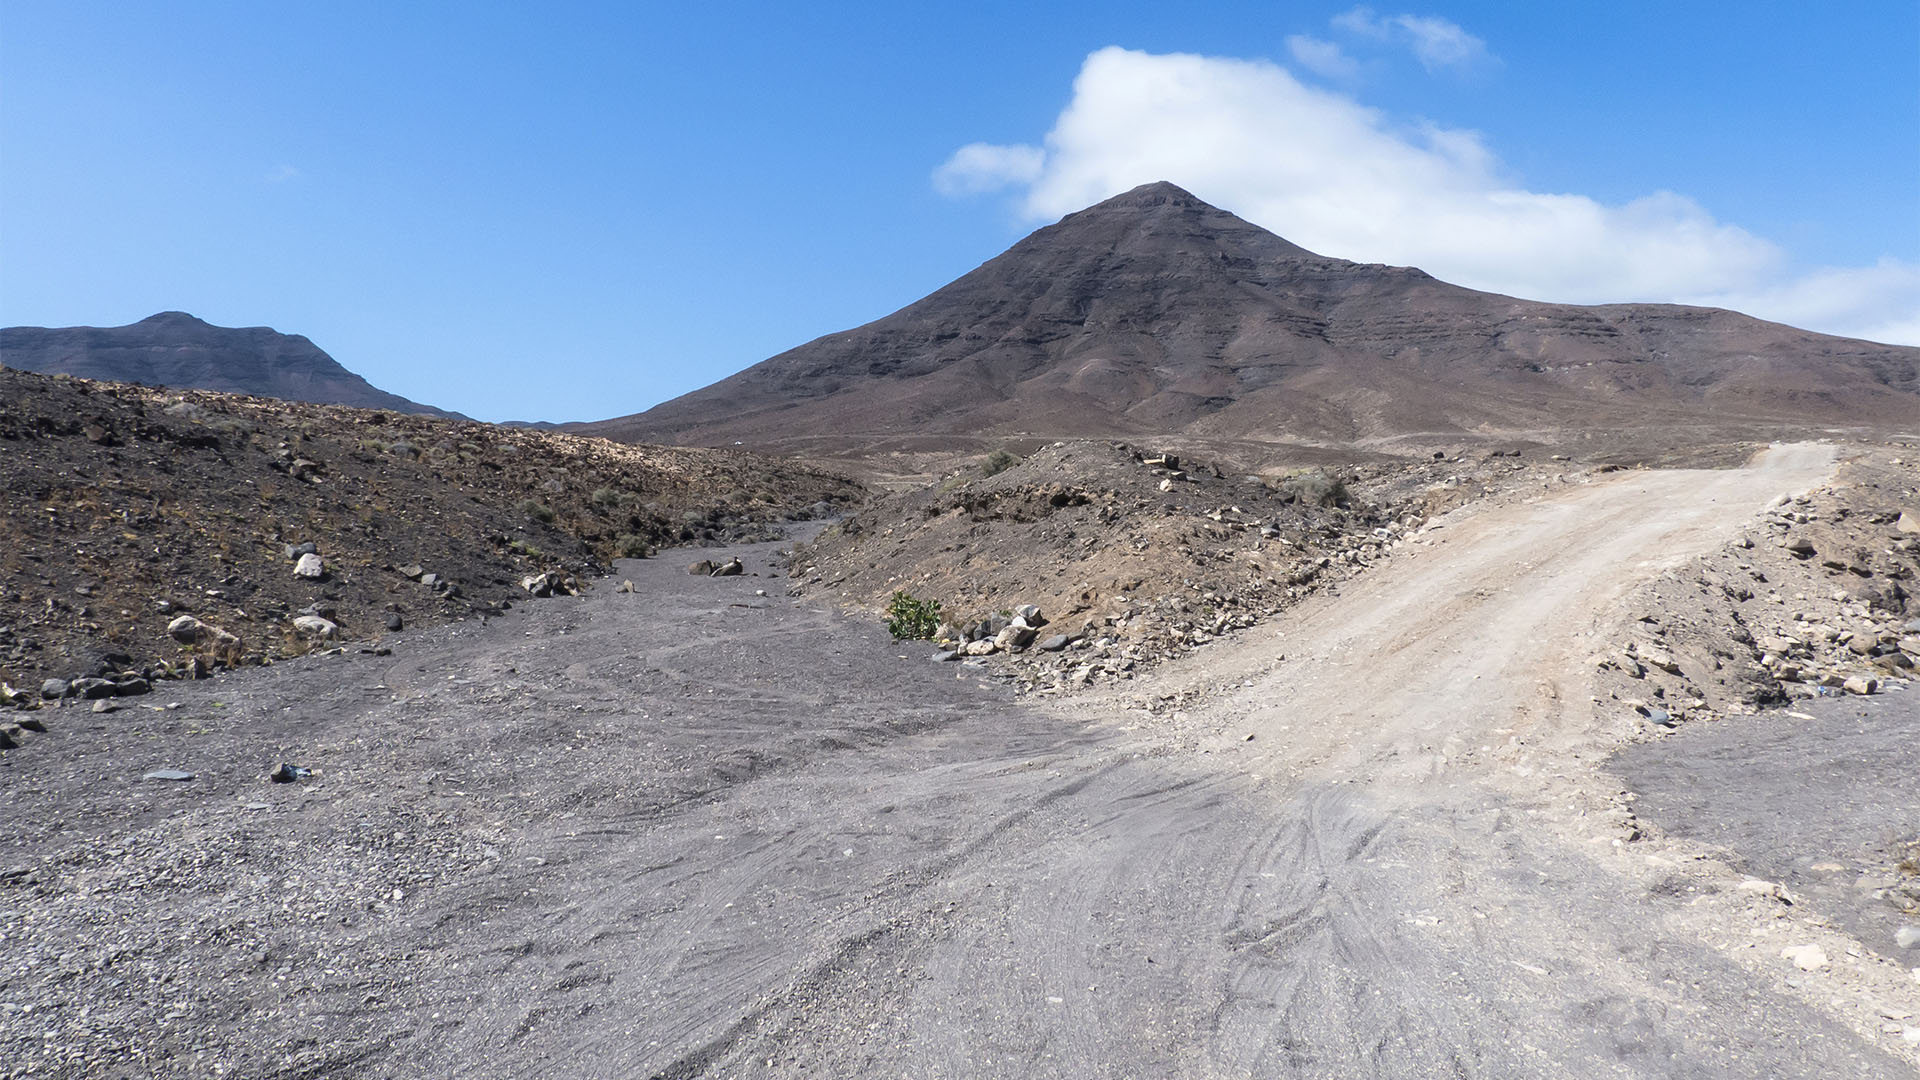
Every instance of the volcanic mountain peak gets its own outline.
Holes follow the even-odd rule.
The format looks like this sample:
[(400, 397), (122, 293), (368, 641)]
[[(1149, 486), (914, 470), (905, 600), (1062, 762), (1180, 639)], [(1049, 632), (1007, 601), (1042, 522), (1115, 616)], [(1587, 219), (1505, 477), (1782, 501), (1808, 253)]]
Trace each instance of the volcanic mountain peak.
[(1265, 443), (1347, 443), (1479, 433), (1714, 424), (1746, 430), (1786, 424), (1912, 423), (1920, 414), (1920, 349), (1828, 337), (1719, 310), (1665, 305), (1574, 306), (1525, 301), (1446, 284), (1414, 268), (1355, 263), (1310, 252), (1164, 181), (1134, 188), (1042, 228), (956, 281), (885, 318), (799, 346), (715, 384), (639, 414), (580, 427), (615, 439), (838, 452), (887, 446), (984, 447), (1009, 437), (1223, 438)]
[(157, 313), (139, 321), (132, 325), (173, 326), (203, 328), (213, 328), (211, 324), (187, 312), (170, 310)]

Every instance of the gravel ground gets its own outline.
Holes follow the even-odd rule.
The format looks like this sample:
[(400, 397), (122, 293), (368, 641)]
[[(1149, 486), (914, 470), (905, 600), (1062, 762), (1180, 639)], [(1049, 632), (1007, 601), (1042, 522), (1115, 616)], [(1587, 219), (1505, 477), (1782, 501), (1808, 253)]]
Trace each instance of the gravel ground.
[[(1826, 469), (1821, 453), (1780, 455), (1759, 473), (1636, 474), (1451, 521), (1439, 540), (1174, 673), (1214, 688), (1184, 714), (1155, 716), (1144, 705), (1176, 676), (1042, 710), (966, 664), (934, 664), (872, 623), (786, 598), (770, 546), (737, 549), (754, 575), (697, 579), (661, 559), (618, 567), (636, 589), (526, 603), (506, 617), (398, 635), (391, 655), (318, 656), (166, 690), (116, 713), (48, 709), (49, 733), (0, 767), (0, 1076), (497, 1077), (547, 1076), (1890, 1077), (1915, 1075), (1912, 1051), (1859, 1022), (1851, 1003), (1883, 968), (1815, 973), (1803, 988), (1728, 944), (1746, 908), (1703, 909), (1671, 882), (1701, 866), (1659, 871), (1585, 799), (1602, 739), (1576, 693), (1536, 694), (1579, 658), (1622, 588), (1680, 550), (1708, 549), (1780, 485), (1806, 485)], [(314, 770), (290, 784), (266, 778), (282, 762)], [(160, 767), (192, 772), (192, 780), (142, 779)]]
[(1638, 745), (1622, 753), (1613, 765), (1636, 794), (1639, 817), (1669, 833), (1726, 850), (1740, 870), (1784, 886), (1792, 898), (1838, 920), (1852, 936), (1877, 953), (1920, 967), (1920, 940), (1904, 948), (1897, 937), (1903, 926), (1920, 938), (1920, 866), (1908, 861), (1920, 854), (1920, 798), (1916, 798), (1916, 778), (1920, 776), (1920, 691), (1907, 690), (1870, 697), (1829, 697), (1798, 702), (1794, 707), (1689, 727), (1661, 742)]

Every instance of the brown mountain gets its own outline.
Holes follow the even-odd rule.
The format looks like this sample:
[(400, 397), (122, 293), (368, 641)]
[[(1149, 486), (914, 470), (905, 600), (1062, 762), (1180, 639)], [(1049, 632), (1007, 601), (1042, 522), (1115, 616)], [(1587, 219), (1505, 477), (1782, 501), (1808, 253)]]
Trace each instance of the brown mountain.
[(1723, 310), (1660, 304), (1581, 306), (1532, 302), (1446, 284), (1417, 269), (1355, 263), (1310, 252), (1166, 183), (1136, 188), (1041, 229), (957, 281), (884, 319), (807, 343), (714, 384), (635, 415), (582, 426), (585, 431), (624, 440), (807, 449), (965, 442), (1008, 436), (1156, 436), (1351, 443), (1408, 436), (1675, 425), (1910, 424), (1920, 419), (1920, 350), (1817, 334)]
[(465, 419), (459, 415), (382, 391), (348, 370), (304, 336), (283, 334), (267, 327), (230, 328), (214, 326), (185, 312), (163, 312), (124, 327), (0, 328), (0, 366), (45, 374), (64, 374), (99, 380), (237, 393), (319, 404), (332, 404)]

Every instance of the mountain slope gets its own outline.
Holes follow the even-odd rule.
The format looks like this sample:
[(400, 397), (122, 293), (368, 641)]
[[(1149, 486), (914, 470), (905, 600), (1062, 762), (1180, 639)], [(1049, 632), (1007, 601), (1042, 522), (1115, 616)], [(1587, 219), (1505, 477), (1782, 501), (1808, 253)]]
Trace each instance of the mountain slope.
[(1819, 335), (1721, 310), (1642, 303), (1588, 307), (1531, 302), (1446, 284), (1416, 269), (1360, 264), (1314, 254), (1162, 182), (1117, 196), (1038, 231), (964, 277), (884, 319), (807, 343), (712, 385), (639, 414), (582, 426), (585, 431), (620, 439), (798, 448), (901, 439), (1010, 435), (1125, 437), (1164, 434), (1279, 440), (1353, 441), (1421, 432), (1488, 432), (1689, 422), (1896, 423), (1920, 418), (1920, 350)]
[(319, 404), (332, 404), (459, 418), (465, 417), (380, 390), (344, 367), (304, 336), (282, 334), (268, 327), (230, 328), (214, 326), (184, 312), (163, 312), (124, 327), (0, 328), (0, 366), (46, 374), (65, 374), (99, 380), (238, 393)]

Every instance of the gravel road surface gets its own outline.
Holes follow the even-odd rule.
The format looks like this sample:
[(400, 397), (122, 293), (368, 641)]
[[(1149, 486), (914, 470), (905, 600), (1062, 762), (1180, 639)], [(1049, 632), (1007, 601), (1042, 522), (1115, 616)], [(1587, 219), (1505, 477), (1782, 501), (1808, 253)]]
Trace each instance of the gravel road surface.
[[(1679, 851), (1615, 841), (1600, 764), (1617, 733), (1582, 693), (1579, 662), (1630, 586), (1725, 537), (1773, 495), (1817, 483), (1831, 459), (1822, 448), (1786, 448), (1739, 472), (1637, 473), (1452, 520), (1434, 538), (1271, 629), (1256, 630), (1153, 679), (1044, 708), (859, 620), (786, 599), (779, 577), (690, 578), (675, 559), (621, 564), (636, 590), (530, 602), (505, 618), (402, 636), (389, 656), (324, 656), (163, 691), (119, 712), (51, 711), (48, 734), (0, 764), (0, 1076), (547, 1077), (1914, 1077), (1914, 1050), (1866, 1010), (1920, 1007), (1920, 984), (1877, 956), (1805, 974), (1747, 938), (1782, 919), (1711, 883), (1737, 874)], [(1199, 691), (1183, 713), (1157, 718), (1136, 705), (1179, 689)], [(772, 575), (773, 547), (738, 549), (749, 569)], [(266, 779), (281, 761), (315, 770), (292, 784)], [(142, 778), (158, 767), (192, 772), (187, 782)]]

